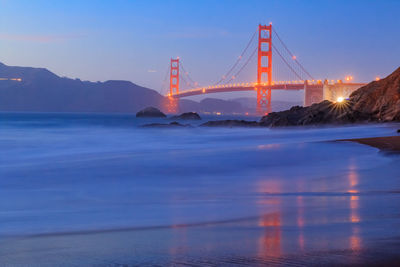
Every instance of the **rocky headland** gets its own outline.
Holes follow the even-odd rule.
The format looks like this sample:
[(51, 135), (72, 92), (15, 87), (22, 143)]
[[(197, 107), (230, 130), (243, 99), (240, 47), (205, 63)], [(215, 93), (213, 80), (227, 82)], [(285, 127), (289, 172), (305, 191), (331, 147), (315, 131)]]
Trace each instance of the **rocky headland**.
[(288, 110), (279, 112), (273, 112), (261, 118), (260, 122), (254, 122), (235, 120), (212, 121), (202, 124), (202, 126), (208, 126), (235, 127), (240, 126), (244, 127), (255, 126), (270, 127), (312, 125), (335, 124), (364, 123), (362, 122), (400, 122), (400, 67), (387, 77), (378, 81), (374, 81), (360, 88), (351, 94), (350, 98), (339, 103), (331, 102), (327, 100), (312, 105), (308, 107), (295, 106)]
[(338, 124), (364, 122), (372, 121), (377, 122), (383, 122), (400, 121), (400, 67), (387, 77), (378, 81), (374, 81), (360, 88), (351, 94), (350, 98), (339, 103), (334, 103), (326, 100), (308, 107), (294, 107), (289, 110), (280, 112), (274, 112), (262, 118), (259, 123), (263, 126), (289, 126), (327, 124)]

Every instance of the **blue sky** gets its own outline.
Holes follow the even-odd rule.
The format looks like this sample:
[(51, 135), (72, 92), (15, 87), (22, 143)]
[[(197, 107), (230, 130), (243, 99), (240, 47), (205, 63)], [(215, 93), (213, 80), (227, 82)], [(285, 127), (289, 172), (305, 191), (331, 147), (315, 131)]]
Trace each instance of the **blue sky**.
[[(319, 78), (340, 79), (349, 74), (353, 75), (356, 81), (370, 81), (378, 75), (384, 77), (400, 65), (400, 1), (395, 0), (373, 1), (367, 0), (327, 1), (321, 0), (233, 1), (132, 1), (127, 0), (91, 1), (0, 0), (0, 62), (10, 65), (45, 67), (59, 75), (93, 81), (115, 79), (129, 80), (138, 84), (159, 90), (171, 57), (179, 56), (194, 80), (203, 85), (211, 84), (219, 79), (235, 61), (259, 23), (272, 23), (288, 46), (313, 76)], [(248, 73), (248, 79), (253, 79), (256, 73)], [(285, 98), (286, 94), (278, 96)]]

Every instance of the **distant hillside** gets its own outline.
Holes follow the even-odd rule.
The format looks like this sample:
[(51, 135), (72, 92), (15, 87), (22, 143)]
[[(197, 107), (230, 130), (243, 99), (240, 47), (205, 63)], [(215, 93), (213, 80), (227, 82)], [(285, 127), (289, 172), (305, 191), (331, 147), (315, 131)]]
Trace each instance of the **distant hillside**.
[[(95, 82), (82, 81), (78, 79), (62, 78), (43, 68), (20, 67), (6, 66), (0, 62), (0, 78), (18, 78), (23, 79), (19, 82), (10, 80), (0, 80), (0, 111), (65, 112), (75, 112), (134, 113), (146, 107), (151, 106), (157, 107), (165, 112), (164, 104), (167, 99), (154, 90), (139, 86), (129, 81), (117, 81)], [(191, 100), (180, 100), (181, 111), (237, 113), (243, 112), (242, 106), (236, 102), (213, 99), (205, 99), (199, 103)]]
[[(304, 102), (300, 101), (295, 102), (287, 101), (273, 100), (271, 103), (271, 108), (273, 112), (276, 112), (285, 110), (289, 109), (294, 106), (302, 106)], [(239, 103), (244, 107), (245, 107), (247, 111), (251, 113), (255, 113), (256, 109), (256, 98), (254, 97), (243, 97), (239, 98), (231, 99), (231, 101)]]
[(22, 82), (10, 81), (0, 81), (0, 111), (24, 111), (47, 112), (124, 112), (133, 113), (147, 106), (153, 106), (160, 107), (165, 98), (155, 91), (137, 85), (127, 81), (87, 82), (76, 79), (62, 78), (47, 70), (48, 69), (23, 67), (10, 67), (0, 63), (0, 78), (21, 78)]
[(207, 113), (220, 112), (225, 114), (242, 113), (242, 114), (249, 111), (239, 103), (234, 101), (224, 100), (213, 98), (206, 98), (198, 102), (190, 100), (181, 100), (180, 104), (180, 108), (181, 112), (185, 112), (192, 111), (200, 113)]

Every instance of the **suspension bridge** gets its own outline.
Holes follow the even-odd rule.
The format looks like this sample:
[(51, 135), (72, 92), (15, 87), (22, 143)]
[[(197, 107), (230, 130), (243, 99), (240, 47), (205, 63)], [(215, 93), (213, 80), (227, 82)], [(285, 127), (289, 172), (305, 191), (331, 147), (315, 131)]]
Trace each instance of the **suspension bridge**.
[[(338, 80), (318, 80), (313, 77), (290, 50), (270, 23), (269, 25), (259, 25), (258, 30), (254, 32), (246, 46), (238, 58), (225, 74), (217, 82), (212, 85), (204, 86), (199, 86), (191, 77), (184, 67), (180, 58), (171, 59), (167, 74), (169, 73), (169, 88), (167, 106), (168, 113), (177, 113), (179, 108), (179, 99), (185, 97), (216, 93), (246, 91), (255, 91), (257, 95), (256, 102), (257, 112), (260, 116), (271, 112), (271, 94), (272, 90), (304, 90), (304, 106), (308, 106), (326, 99), (333, 101), (339, 98), (341, 99), (346, 98), (355, 90), (364, 85), (364, 83), (351, 83), (352, 77), (350, 76), (346, 78), (345, 82)], [(239, 82), (239, 77), (256, 57), (256, 82)], [(274, 72), (272, 61), (273, 55), (276, 60), (274, 58)], [(276, 43), (271, 42), (273, 38), (277, 40)]]

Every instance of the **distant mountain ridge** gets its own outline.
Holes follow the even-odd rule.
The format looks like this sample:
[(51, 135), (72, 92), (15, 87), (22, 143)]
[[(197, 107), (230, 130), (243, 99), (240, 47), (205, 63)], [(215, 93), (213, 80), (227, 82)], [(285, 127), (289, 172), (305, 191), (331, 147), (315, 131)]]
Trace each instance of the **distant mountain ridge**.
[[(271, 108), (273, 112), (276, 112), (285, 110), (289, 109), (294, 106), (302, 106), (304, 102), (300, 101), (289, 101), (273, 100), (271, 103)], [(257, 101), (256, 97), (239, 97), (241, 98), (236, 98), (229, 100), (231, 101), (239, 103), (248, 111), (246, 112), (255, 113), (256, 111), (256, 105)]]
[[(22, 79), (20, 82), (11, 80), (0, 80), (0, 111), (19, 112), (89, 112), (112, 113), (134, 113), (146, 107), (151, 106), (156, 107), (166, 112), (165, 107), (166, 98), (154, 90), (137, 85), (129, 81), (120, 81), (112, 80), (104, 82), (92, 82), (60, 77), (45, 68), (40, 68), (8, 66), (0, 62), (0, 78), (18, 78)], [(199, 112), (243, 113), (245, 109), (236, 102), (209, 98), (198, 102), (187, 100), (180, 100), (180, 112), (194, 111)]]

